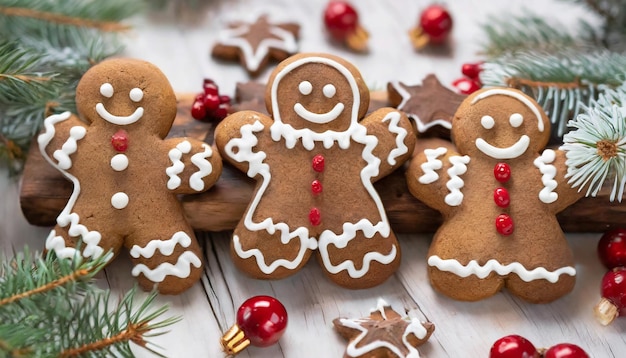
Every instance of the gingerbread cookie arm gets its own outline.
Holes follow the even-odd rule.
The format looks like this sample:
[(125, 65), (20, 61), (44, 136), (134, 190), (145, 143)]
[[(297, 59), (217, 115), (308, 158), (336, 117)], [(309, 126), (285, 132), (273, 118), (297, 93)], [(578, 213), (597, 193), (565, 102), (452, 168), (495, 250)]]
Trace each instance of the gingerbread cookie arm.
[(540, 201), (551, 206), (551, 208), (555, 214), (563, 210), (584, 196), (584, 191), (574, 188), (572, 188), (565, 176), (567, 171), (565, 151), (546, 149), (535, 159), (533, 163), (541, 173), (541, 179), (543, 186), (538, 195)]
[(367, 128), (367, 134), (378, 138), (378, 143), (376, 147), (373, 151), (374, 156), (381, 159), (378, 176), (373, 177), (372, 182), (374, 182), (390, 173), (402, 165), (405, 161), (409, 159), (416, 142), (416, 137), (414, 133), (413, 128), (408, 118), (404, 113), (391, 108), (381, 108), (368, 116), (360, 123)]
[(79, 141), (84, 138), (87, 132), (87, 126), (76, 116), (69, 112), (54, 115), (47, 117), (44, 121), (44, 129), (37, 139), (42, 155), (54, 166), (62, 170), (67, 170), (71, 168), (72, 164), (71, 156), (76, 152)]
[(164, 142), (165, 148), (172, 148), (167, 152), (170, 164), (165, 171), (168, 177), (167, 188), (177, 194), (191, 194), (205, 191), (212, 187), (218, 179), (222, 170), (222, 161), (218, 151), (213, 148), (208, 144), (191, 138), (173, 138)]

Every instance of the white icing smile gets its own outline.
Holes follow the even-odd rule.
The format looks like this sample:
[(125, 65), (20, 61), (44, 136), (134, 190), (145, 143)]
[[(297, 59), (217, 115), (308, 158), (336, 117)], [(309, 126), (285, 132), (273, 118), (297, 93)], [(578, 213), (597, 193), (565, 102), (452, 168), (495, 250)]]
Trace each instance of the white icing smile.
[(496, 147), (491, 145), (482, 138), (477, 138), (475, 142), (476, 147), (482, 152), (488, 156), (497, 159), (511, 159), (516, 158), (522, 155), (528, 148), (530, 142), (530, 138), (526, 135), (522, 135), (520, 139), (515, 143), (508, 147), (502, 148)]
[(102, 103), (96, 103), (96, 111), (100, 116), (100, 117), (109, 122), (113, 124), (120, 125), (128, 125), (136, 122), (142, 117), (144, 112), (143, 107), (138, 107), (131, 115), (127, 116), (118, 116), (114, 115), (107, 111)]
[(294, 111), (302, 118), (310, 122), (319, 124), (323, 124), (328, 123), (334, 120), (341, 114), (344, 109), (343, 103), (337, 103), (333, 108), (333, 109), (325, 113), (314, 113), (308, 110), (300, 103), (296, 103), (294, 106)]

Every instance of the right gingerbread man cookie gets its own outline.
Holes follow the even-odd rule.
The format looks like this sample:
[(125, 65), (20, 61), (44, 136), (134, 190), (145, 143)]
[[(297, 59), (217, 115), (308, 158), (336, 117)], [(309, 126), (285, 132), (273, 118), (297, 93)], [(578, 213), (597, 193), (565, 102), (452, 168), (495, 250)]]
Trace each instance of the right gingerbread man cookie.
[(567, 184), (564, 151), (545, 149), (550, 136), (550, 123), (542, 108), (531, 98), (519, 91), (507, 88), (490, 88), (478, 91), (466, 98), (457, 110), (452, 123), (452, 138), (456, 149), (442, 147), (427, 149), (415, 155), (406, 173), (409, 190), (416, 198), (443, 214), (443, 224), (435, 234), (428, 255), (428, 273), (432, 286), (441, 293), (458, 300), (474, 301), (490, 297), (505, 287), (514, 295), (532, 303), (548, 303), (568, 293), (574, 288), (576, 272), (572, 254), (555, 215), (579, 199), (583, 195)]

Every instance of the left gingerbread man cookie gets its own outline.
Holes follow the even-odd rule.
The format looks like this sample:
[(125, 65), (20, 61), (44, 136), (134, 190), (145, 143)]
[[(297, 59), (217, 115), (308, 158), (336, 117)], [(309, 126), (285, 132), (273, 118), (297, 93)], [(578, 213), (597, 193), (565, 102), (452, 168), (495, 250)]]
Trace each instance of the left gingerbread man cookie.
[(166, 77), (157, 67), (144, 61), (129, 59), (115, 59), (102, 62), (88, 70), (77, 85), (76, 104), (80, 118), (68, 112), (51, 116), (44, 121), (44, 129), (37, 140), (43, 156), (73, 183), (74, 189), (66, 206), (57, 218), (57, 224), (46, 240), (46, 249), (55, 252), (60, 258), (70, 258), (79, 254), (86, 258), (96, 258), (110, 251), (116, 256), (123, 245), (129, 250), (133, 263), (132, 273), (144, 289), (149, 290), (155, 287), (163, 294), (178, 294), (189, 288), (200, 278), (202, 271), (202, 254), (191, 227), (185, 218), (177, 195), (207, 191), (217, 180), (223, 169), (219, 153), (203, 142), (189, 138), (164, 139), (172, 126), (177, 108), (175, 95)]

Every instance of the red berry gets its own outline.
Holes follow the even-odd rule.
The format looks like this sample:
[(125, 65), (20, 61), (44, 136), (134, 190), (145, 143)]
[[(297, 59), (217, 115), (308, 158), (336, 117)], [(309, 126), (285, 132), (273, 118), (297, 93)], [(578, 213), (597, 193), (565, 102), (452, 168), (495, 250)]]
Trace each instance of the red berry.
[(193, 104), (191, 110), (191, 114), (193, 118), (197, 120), (201, 120), (205, 119), (207, 111), (205, 106), (203, 102), (195, 100)]
[(496, 180), (502, 183), (504, 183), (510, 180), (511, 175), (511, 171), (510, 166), (506, 163), (500, 162), (502, 163), (497, 163), (494, 168), (494, 176)]
[(424, 33), (428, 35), (430, 43), (436, 44), (444, 42), (447, 38), (452, 28), (453, 24), (452, 18), (449, 12), (444, 7), (435, 4), (428, 7), (422, 11), (419, 23)]
[(113, 147), (117, 152), (121, 152), (121, 153), (125, 152), (128, 148), (128, 134), (125, 130), (121, 129), (111, 136), (111, 143)]
[(321, 193), (323, 189), (321, 182), (318, 180), (314, 180), (311, 184), (311, 190), (314, 195), (317, 195)]
[(220, 100), (218, 95), (216, 94), (206, 94), (203, 101), (204, 105), (208, 111), (212, 111), (216, 109), (217, 109), (220, 104)]
[(476, 63), (467, 63), (463, 64), (461, 70), (462, 74), (473, 80), (477, 81), (479, 80), (479, 76), (482, 71), (482, 62), (478, 62)]
[(500, 214), (496, 219), (495, 223), (497, 231), (502, 235), (507, 236), (512, 234), (514, 230), (514, 225), (513, 221), (509, 215), (505, 214)]
[(230, 109), (230, 105), (227, 103), (221, 103), (212, 113), (212, 117), (218, 121), (220, 121), (227, 117)]
[(198, 93), (194, 99), (194, 102), (203, 102), (204, 100), (205, 95), (204, 93), (200, 93), (199, 95)]
[(313, 170), (320, 173), (324, 171), (325, 163), (325, 157), (319, 154), (317, 156), (316, 154), (312, 160), (312, 166)]
[(619, 309), (619, 315), (626, 315), (626, 267), (617, 267), (608, 272), (603, 276), (601, 284), (601, 293), (602, 297), (607, 299)]
[(281, 302), (274, 298), (269, 296), (255, 296), (245, 301), (239, 308), (237, 312), (237, 324), (249, 340), (251, 344), (260, 347), (265, 347), (273, 344), (277, 342), (285, 331), (288, 320), (286, 309)]
[(502, 208), (505, 208), (509, 206), (510, 202), (510, 196), (507, 189), (501, 187), (494, 189), (494, 201), (496, 205)]
[(327, 6), (324, 12), (324, 22), (327, 29), (335, 40), (344, 40), (355, 31), (359, 23), (359, 18), (355, 9), (348, 3), (344, 1), (330, 1)]
[(231, 100), (230, 96), (226, 95), (221, 95), (219, 96), (220, 104), (224, 104), (225, 103), (230, 104)]
[(468, 95), (480, 89), (481, 87), (477, 82), (469, 78), (463, 77), (453, 81), (452, 85), (459, 90), (460, 93)]
[(309, 216), (309, 220), (312, 226), (318, 226), (321, 222), (321, 213), (319, 209), (315, 207), (314, 207), (310, 209)]
[(599, 257), (602, 263), (609, 269), (621, 266), (626, 266), (626, 228), (617, 228), (615, 229), (604, 233), (598, 243), (598, 247), (597, 248)]
[(218, 87), (215, 83), (211, 81), (212, 82), (205, 82), (203, 86), (203, 90), (205, 95), (213, 95), (217, 96), (219, 92)]
[(496, 341), (491, 348), (489, 358), (539, 358), (540, 356), (533, 344), (525, 338), (518, 335), (511, 335), (500, 338)]
[(568, 343), (562, 343), (554, 346), (548, 349), (544, 354), (543, 358), (589, 358), (589, 356), (583, 349), (576, 345)]

